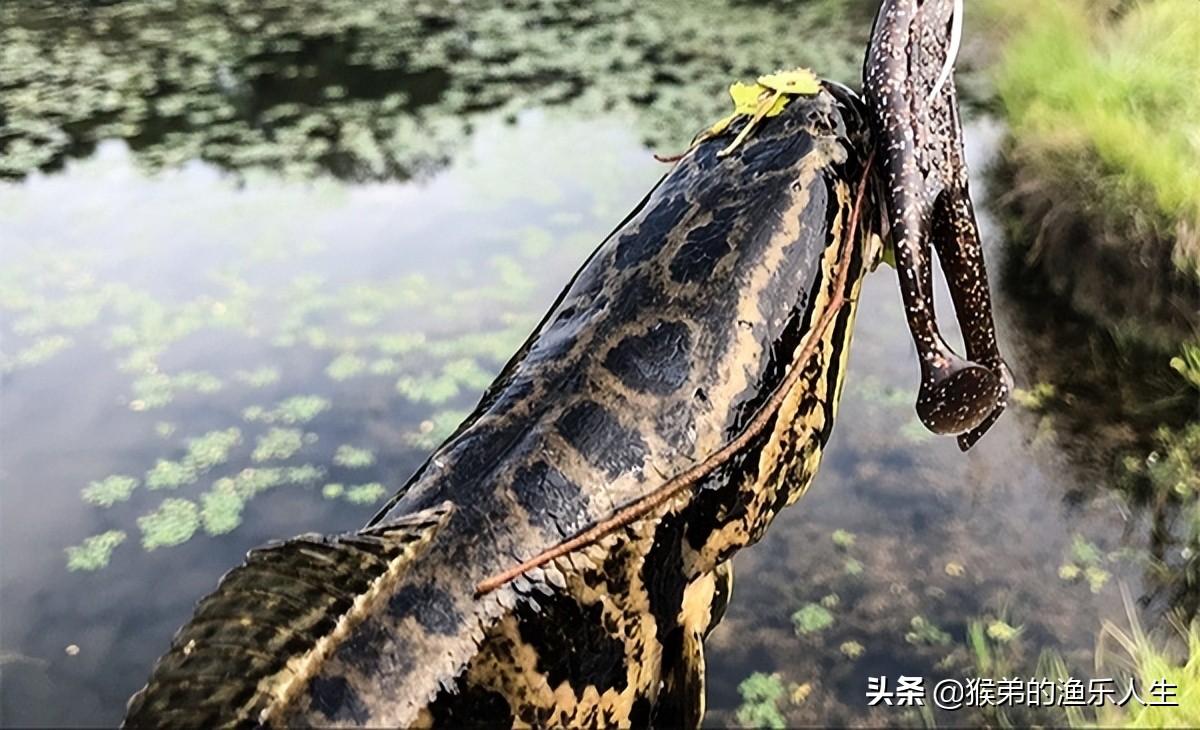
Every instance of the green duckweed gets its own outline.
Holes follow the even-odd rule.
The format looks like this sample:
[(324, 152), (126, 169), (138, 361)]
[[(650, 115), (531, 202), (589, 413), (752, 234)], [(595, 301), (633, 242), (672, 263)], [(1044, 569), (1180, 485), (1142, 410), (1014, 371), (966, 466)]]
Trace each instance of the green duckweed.
[(102, 507), (110, 507), (119, 502), (127, 501), (140, 483), (137, 478), (124, 475), (111, 475), (101, 480), (91, 482), (82, 492), (83, 501)]
[(917, 645), (949, 645), (952, 640), (951, 636), (931, 621), (921, 616), (914, 616), (910, 622), (910, 631), (905, 634), (905, 641), (910, 644)]
[(375, 463), (375, 456), (372, 451), (365, 449), (355, 447), (351, 445), (341, 445), (337, 449), (334, 455), (333, 460), (336, 465), (354, 469), (369, 467)]
[(288, 459), (298, 453), (304, 444), (305, 434), (299, 429), (275, 427), (259, 437), (256, 446), (251, 456), (254, 461), (259, 462)]
[(348, 487), (343, 495), (346, 500), (355, 504), (372, 504), (380, 500), (387, 492), (384, 486), (376, 482)]
[(782, 729), (788, 725), (778, 706), (785, 693), (784, 683), (778, 675), (755, 672), (739, 684), (738, 691), (742, 701), (735, 713), (738, 724), (745, 727)]
[(119, 530), (112, 530), (86, 538), (81, 545), (66, 548), (67, 568), (71, 571), (95, 571), (107, 566), (116, 547), (125, 541), (126, 533)]
[(200, 516), (205, 532), (210, 535), (219, 535), (231, 532), (241, 524), (244, 501), (232, 488), (208, 492), (201, 496)]
[(331, 407), (331, 402), (326, 398), (313, 395), (291, 396), (279, 402), (274, 408), (266, 409), (261, 406), (252, 406), (245, 408), (242, 412), (243, 419), (252, 422), (260, 422), (270, 424), (298, 425), (308, 423)]
[(792, 614), (791, 618), (796, 635), (804, 635), (816, 633), (828, 628), (834, 623), (834, 616), (827, 607), (817, 603), (808, 603)]
[(236, 371), (234, 376), (237, 381), (252, 388), (263, 388), (278, 383), (282, 377), (279, 368), (269, 366), (265, 366), (251, 370), (240, 370)]
[(189, 540), (200, 526), (200, 511), (195, 503), (187, 499), (171, 498), (164, 501), (156, 511), (138, 518), (137, 523), (142, 533), (142, 545), (148, 551), (163, 547), (179, 545)]
[(327, 367), (325, 371), (330, 378), (336, 381), (342, 381), (362, 374), (368, 368), (368, 362), (354, 353), (343, 353), (333, 360)]

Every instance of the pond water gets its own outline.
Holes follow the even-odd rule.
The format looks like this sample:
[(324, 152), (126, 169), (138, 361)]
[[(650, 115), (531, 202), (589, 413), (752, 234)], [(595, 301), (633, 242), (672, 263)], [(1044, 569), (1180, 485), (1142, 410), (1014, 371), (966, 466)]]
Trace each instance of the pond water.
[[(545, 50), (570, 45), (542, 15), (554, 4), (442, 18), (434, 8), (397, 30), (384, 3), (325, 10), (309, 4), (183, 3), (175, 14), (154, 2), (27, 16), (6, 5), (0, 38), (6, 69), (37, 67), (4, 90), (8, 129), (0, 138), (7, 183), (0, 183), (0, 689), (0, 723), (8, 725), (112, 725), (197, 600), (254, 545), (306, 531), (331, 532), (359, 527), (461, 419), (582, 261), (664, 171), (647, 148), (674, 149), (725, 106), (718, 90), (740, 67), (771, 68), (797, 49), (775, 38), (768, 10), (712, 3), (689, 8), (676, 29), (614, 1), (568, 18), (577, 47), (564, 57)], [(1001, 345), (1027, 395), (969, 455), (921, 430), (912, 411), (917, 369), (892, 270), (881, 269), (865, 285), (840, 417), (815, 485), (759, 545), (737, 556), (734, 604), (708, 644), (709, 722), (719, 726), (749, 715), (739, 684), (757, 672), (771, 711), (793, 723), (922, 723), (911, 710), (866, 707), (867, 675), (950, 677), (1032, 672), (1040, 650), (1055, 650), (1079, 677), (1088, 669), (1102, 619), (1126, 622), (1119, 582), (1141, 598), (1153, 520), (1098, 486), (1085, 439), (1065, 443), (1035, 401), (1045, 333), (1029, 325), (1031, 307), (997, 290)], [(853, 11), (831, 2), (811, 2), (804, 17), (834, 27), (835, 42), (799, 51), (845, 77), (861, 43)], [(969, 154), (977, 172), (994, 153), (1002, 130), (985, 119), (971, 125)], [(739, 53), (704, 55), (716, 13), (734, 14), (722, 39)], [(413, 60), (416, 27), (444, 46), (444, 56)], [(506, 48), (496, 21), (531, 30), (523, 48)], [(408, 53), (409, 72), (389, 75), (380, 55)], [(1001, 232), (984, 216), (996, 280)], [(115, 50), (148, 50), (111, 69), (102, 60)], [(679, 90), (703, 71), (719, 93)], [(943, 726), (982, 718), (959, 712), (935, 717)], [(54, 29), (72, 39), (42, 58)], [(976, 197), (989, 198), (986, 179), (977, 179)], [(164, 61), (149, 51), (180, 47)]]

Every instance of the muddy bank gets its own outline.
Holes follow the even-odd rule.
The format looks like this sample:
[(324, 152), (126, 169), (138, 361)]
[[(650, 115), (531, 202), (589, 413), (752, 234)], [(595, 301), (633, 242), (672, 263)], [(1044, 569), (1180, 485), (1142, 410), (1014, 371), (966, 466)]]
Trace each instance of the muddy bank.
[(1045, 311), (1052, 314), (1054, 306), (1065, 306), (1088, 319), (1117, 340), (1135, 342), (1139, 347), (1171, 356), (1200, 332), (1200, 277), (1187, 270), (1181, 251), (1196, 247), (1197, 231), (1184, 220), (1168, 221), (1154, 211), (1151, 203), (1112, 210), (1098, 186), (1117, 175), (1086, 154), (1058, 159), (1030, 148), (1029, 142), (1011, 141), (1004, 162), (997, 167), (997, 188), (1010, 191), (998, 200), (1000, 211), (1007, 220), (1008, 238), (1012, 243), (1009, 276), (1018, 279), (1037, 277), (1057, 301)]

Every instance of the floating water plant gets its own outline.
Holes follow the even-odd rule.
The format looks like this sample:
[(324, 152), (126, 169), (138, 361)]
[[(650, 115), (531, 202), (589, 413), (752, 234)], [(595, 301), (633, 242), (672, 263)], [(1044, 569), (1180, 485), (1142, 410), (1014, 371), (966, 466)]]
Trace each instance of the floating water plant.
[(429, 403), (435, 405), (443, 404), (457, 397), (460, 391), (459, 384), (455, 378), (444, 375), (437, 376), (403, 377), (396, 382), (396, 390), (402, 395), (412, 401)]
[(145, 479), (146, 487), (152, 490), (174, 489), (194, 482), (199, 477), (199, 473), (180, 462), (159, 459), (151, 470), (147, 472)]
[(427, 341), (425, 333), (393, 333), (377, 336), (373, 341), (374, 346), (382, 353), (391, 356), (407, 354), (419, 350), (425, 346)]
[(840, 653), (851, 659), (856, 659), (862, 656), (865, 652), (865, 647), (857, 641), (848, 641), (842, 643), (839, 647)]
[(119, 530), (111, 530), (85, 539), (82, 544), (66, 548), (67, 568), (71, 571), (95, 571), (108, 565), (113, 551), (118, 546), (126, 539), (126, 533)]
[(1058, 574), (1061, 579), (1068, 581), (1075, 581), (1081, 577), (1088, 583), (1090, 591), (1098, 594), (1111, 578), (1110, 572), (1103, 567), (1106, 559), (1100, 549), (1081, 535), (1077, 534), (1073, 536), (1072, 544), (1069, 550), (1070, 560), (1063, 563), (1058, 570)]
[(378, 358), (371, 361), (367, 366), (367, 370), (371, 375), (384, 376), (394, 375), (400, 372), (401, 368), (399, 363), (394, 360), (387, 358)]
[(424, 450), (432, 449), (446, 439), (469, 415), (469, 411), (448, 410), (436, 413), (433, 417), (420, 423), (416, 432), (409, 433), (404, 435), (405, 442), (411, 446)]
[(64, 335), (49, 335), (37, 339), (32, 344), (16, 353), (11, 360), (7, 359), (0, 360), (0, 371), (9, 372), (19, 369), (34, 367), (48, 360), (71, 346), (74, 342), (71, 338)]
[(241, 432), (236, 426), (227, 429), (211, 431), (188, 441), (188, 451), (184, 458), (184, 463), (191, 468), (204, 472), (227, 461), (233, 448), (241, 442)]
[(244, 501), (233, 489), (222, 489), (205, 493), (201, 498), (201, 509), (200, 514), (205, 532), (210, 535), (221, 535), (232, 531), (240, 525)]
[(834, 624), (834, 617), (828, 608), (818, 603), (808, 603), (792, 614), (791, 618), (796, 635), (805, 635), (820, 632)]
[(786, 727), (786, 720), (779, 709), (779, 703), (785, 694), (784, 684), (778, 675), (755, 672), (740, 683), (737, 690), (743, 701), (735, 713), (738, 724), (745, 727), (782, 729)]
[(177, 462), (159, 459), (154, 467), (146, 474), (145, 481), (147, 487), (152, 490), (165, 489), (174, 489), (194, 482), (202, 475), (214, 467), (227, 461), (232, 450), (241, 440), (241, 432), (237, 427), (223, 430), (213, 431), (188, 441), (188, 449), (183, 459)]
[(211, 374), (200, 371), (187, 371), (172, 376), (159, 372), (151, 372), (141, 375), (132, 383), (133, 400), (129, 403), (132, 410), (156, 409), (169, 404), (174, 398), (177, 391), (186, 391), (209, 394), (219, 391), (222, 387), (221, 381)]
[(200, 526), (199, 510), (194, 502), (185, 499), (171, 498), (164, 501), (156, 511), (138, 518), (137, 523), (142, 533), (142, 545), (147, 551), (163, 547), (179, 545), (189, 540)]
[(1029, 389), (1015, 388), (1012, 393), (1013, 400), (1019, 405), (1027, 410), (1036, 411), (1042, 410), (1049, 402), (1057, 396), (1057, 389), (1054, 384), (1046, 382), (1039, 382)]
[(905, 642), (916, 645), (948, 645), (952, 640), (949, 634), (942, 630), (935, 624), (921, 616), (914, 616), (910, 622), (910, 631), (905, 634)]
[(836, 546), (843, 549), (848, 549), (855, 546), (856, 536), (852, 533), (842, 529), (836, 529), (831, 535), (831, 539)]
[(325, 373), (332, 379), (336, 381), (342, 381), (361, 374), (367, 369), (368, 364), (366, 360), (352, 353), (343, 353), (333, 360), (326, 368)]
[(348, 487), (343, 495), (346, 500), (355, 504), (373, 504), (383, 497), (387, 492), (384, 486), (376, 482)]
[(271, 366), (265, 366), (251, 370), (238, 370), (234, 376), (236, 380), (252, 388), (262, 388), (275, 384), (280, 381), (281, 375), (279, 369)]
[(322, 491), (322, 496), (327, 499), (336, 499), (342, 496), (345, 491), (344, 485), (340, 483), (330, 483), (323, 486)]
[(101, 507), (110, 507), (114, 504), (128, 500), (140, 482), (137, 478), (124, 475), (111, 475), (101, 480), (92, 482), (82, 490), (82, 496), (85, 501)]
[(299, 429), (277, 427), (260, 436), (251, 457), (256, 462), (287, 459), (299, 452), (304, 444), (305, 434)]
[(365, 449), (355, 447), (351, 445), (341, 445), (337, 449), (334, 455), (333, 460), (335, 464), (348, 468), (356, 469), (369, 467), (375, 463), (375, 457), (372, 451)]
[(323, 412), (329, 409), (331, 404), (328, 399), (313, 395), (291, 396), (280, 402), (273, 408), (268, 410), (258, 406), (251, 406), (243, 410), (242, 415), (244, 420), (271, 424), (278, 423), (289, 425), (297, 425), (307, 423)]
[(1006, 643), (1011, 641), (1021, 633), (1023, 627), (1014, 627), (1002, 620), (997, 619), (988, 622), (986, 630), (987, 636), (993, 640), (1002, 643)]

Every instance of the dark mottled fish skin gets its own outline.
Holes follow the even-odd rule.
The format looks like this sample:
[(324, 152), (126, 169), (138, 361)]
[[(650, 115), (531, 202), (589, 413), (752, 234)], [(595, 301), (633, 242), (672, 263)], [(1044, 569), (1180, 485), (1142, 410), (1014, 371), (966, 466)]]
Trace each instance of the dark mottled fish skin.
[[(592, 726), (698, 723), (703, 714), (703, 638), (723, 613), (731, 580), (728, 558), (761, 538), (774, 516), (808, 489), (833, 425), (859, 286), (880, 252), (877, 234), (843, 245), (869, 139), (858, 100), (844, 88), (828, 84), (818, 96), (794, 98), (782, 114), (766, 120), (732, 156), (717, 158), (728, 140), (710, 140), (689, 152), (591, 256), (464, 423), (430, 458), (363, 532), (330, 538), (306, 537), (257, 552), (206, 598), (130, 705), (128, 725), (469, 726), (485, 718), (493, 725)], [(473, 594), (476, 583), (595, 522), (711, 454), (738, 433), (783, 379), (832, 295), (840, 253), (852, 251), (846, 301), (767, 428), (699, 490), (664, 505), (659, 517), (640, 521), (480, 599)]]
[[(981, 243), (971, 203), (955, 86), (951, 75), (937, 91), (937, 81), (950, 53), (953, 0), (884, 0), (877, 16), (864, 68), (864, 89), (882, 159), (882, 180), (906, 314), (921, 360), (922, 381), (916, 409), (922, 420), (934, 432), (960, 434), (959, 445), (966, 451), (996, 421), (1006, 404), (1012, 378), (997, 349)], [(951, 351), (938, 331), (933, 304), (931, 242), (936, 246), (965, 338), (968, 361)]]
[[(774, 509), (795, 498), (782, 473), (759, 474), (754, 460), (763, 443), (715, 487), (729, 502), (750, 501), (748, 482), (770, 478), (779, 483), (768, 503), (731, 510), (708, 501), (661, 523), (650, 522), (508, 588), (478, 600), (471, 595), (476, 582), (608, 515), (722, 445), (782, 377), (815, 310), (838, 239), (830, 225), (845, 226), (851, 180), (861, 173), (862, 124), (854, 100), (841, 90), (795, 101), (750, 138), (739, 155), (719, 160), (720, 139), (700, 146), (673, 168), (632, 216), (599, 247), (487, 395), (466, 426), (440, 448), (380, 519), (385, 520), (449, 500), (459, 509), (404, 583), (439, 587), (450, 597), (462, 622), (454, 634), (431, 632), (421, 622), (427, 601), (393, 606), (388, 618), (394, 631), (382, 651), (365, 658), (348, 643), (336, 651), (317, 676), (347, 676), (370, 711), (370, 724), (407, 724), (463, 715), (457, 702), (508, 702), (506, 711), (519, 721), (535, 724), (601, 724), (623, 721), (655, 702), (667, 644), (682, 652), (680, 614), (688, 588), (738, 548), (760, 537)], [(827, 437), (844, 348), (841, 343), (823, 354), (839, 360), (813, 369), (822, 382), (796, 407), (820, 410), (822, 427), (813, 442), (786, 445), (810, 455)], [(318, 724), (332, 720), (320, 708), (299, 704), (286, 721)], [(563, 647), (591, 645), (593, 659), (563, 666)], [(796, 492), (806, 487), (816, 463), (806, 462)], [(505, 391), (519, 384), (533, 384), (510, 404)], [(856, 258), (856, 282), (867, 266), (864, 254)], [(735, 522), (732, 532), (713, 544), (711, 537)], [(573, 693), (566, 703), (553, 701), (554, 691)], [(610, 624), (608, 632), (595, 632), (596, 617)], [(848, 308), (838, 336), (848, 337)], [(600, 635), (623, 637), (616, 647)]]

